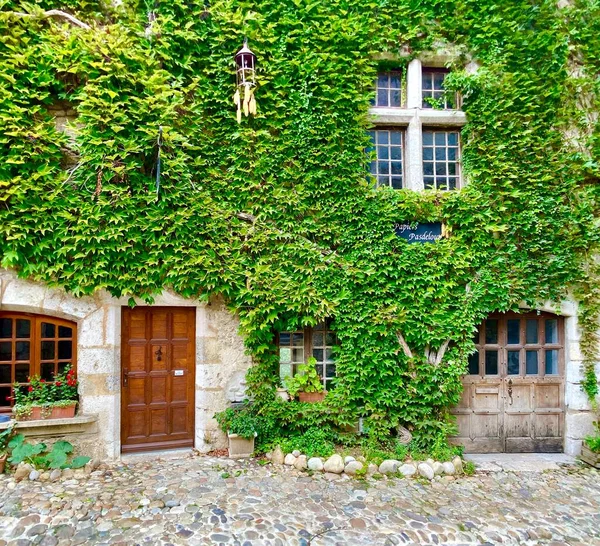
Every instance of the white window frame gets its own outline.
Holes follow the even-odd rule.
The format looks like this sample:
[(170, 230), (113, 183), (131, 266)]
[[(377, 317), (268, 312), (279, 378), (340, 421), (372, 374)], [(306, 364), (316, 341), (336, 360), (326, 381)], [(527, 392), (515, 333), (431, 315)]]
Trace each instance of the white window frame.
[[(422, 73), (423, 67), (439, 68), (444, 67), (449, 59), (441, 57), (433, 57), (423, 59), (415, 59), (409, 62), (406, 71), (406, 98), (404, 102), (404, 107), (373, 107), (369, 109), (370, 118), (374, 125), (373, 129), (398, 127), (405, 130), (405, 135), (403, 165), (404, 188), (419, 191), (424, 191), (422, 137), (423, 129), (445, 130), (459, 130), (466, 124), (467, 120), (465, 113), (458, 109), (452, 110), (448, 109), (440, 110), (429, 108), (422, 108)], [(459, 176), (457, 189), (464, 187), (466, 182), (462, 169), (460, 153), (458, 161), (458, 168)]]

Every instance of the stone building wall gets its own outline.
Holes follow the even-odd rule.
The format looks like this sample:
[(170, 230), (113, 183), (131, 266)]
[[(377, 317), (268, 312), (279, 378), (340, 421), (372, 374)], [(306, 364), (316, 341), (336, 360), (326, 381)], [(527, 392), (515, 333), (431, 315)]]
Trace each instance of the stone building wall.
[[(100, 447), (95, 455), (105, 458), (116, 458), (120, 456), (121, 388), (121, 308), (127, 305), (127, 298), (117, 299), (104, 292), (99, 292), (92, 297), (77, 298), (59, 289), (20, 279), (12, 272), (0, 269), (0, 310), (33, 313), (63, 318), (77, 323), (77, 367), (80, 384), (80, 413), (98, 416), (97, 420), (86, 435), (86, 441), (92, 433)], [(185, 299), (167, 291), (155, 299), (155, 306), (191, 306), (196, 308), (196, 387), (195, 391), (196, 429), (195, 447), (202, 452), (226, 445), (226, 439), (213, 418), (214, 413), (226, 408), (229, 402), (243, 399), (245, 387), (245, 372), (251, 364), (251, 358), (245, 354), (243, 341), (237, 332), (239, 321), (225, 307), (222, 301), (217, 299), (207, 304)]]

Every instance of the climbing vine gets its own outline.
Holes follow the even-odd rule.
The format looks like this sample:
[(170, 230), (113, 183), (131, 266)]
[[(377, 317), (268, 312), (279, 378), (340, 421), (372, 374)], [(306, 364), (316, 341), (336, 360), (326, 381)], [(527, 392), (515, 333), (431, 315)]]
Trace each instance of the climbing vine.
[[(590, 275), (599, 240), (598, 213), (599, 138), (600, 6), (595, 0), (559, 7), (555, 1), (492, 0), (380, 0), (315, 2), (310, 0), (215, 1), (207, 5), (182, 1), (108, 4), (89, 0), (20, 2), (6, 0), (0, 3), (0, 254), (2, 266), (82, 296), (104, 288), (114, 295), (148, 299), (165, 288), (205, 301), (219, 294), (239, 316), (246, 346), (255, 363), (247, 376), (257, 412), (269, 418), (271, 428), (288, 429), (308, 423), (350, 425), (363, 416), (369, 428), (383, 435), (399, 424), (410, 428), (420, 445), (432, 444), (452, 431), (448, 408), (458, 401), (474, 329), (490, 313), (564, 299), (574, 287), (581, 306), (586, 393), (597, 396), (595, 331), (600, 310), (597, 275)], [(416, 54), (440, 48), (456, 51), (450, 83), (461, 94), (468, 121), (462, 132), (465, 189), (454, 192), (414, 192), (375, 187), (368, 177), (368, 109), (380, 57), (402, 68)], [(278, 366), (274, 331), (314, 324), (331, 316), (338, 336), (336, 389), (315, 409), (274, 403)], [(232, 98), (235, 80), (232, 58), (246, 36), (258, 57), (257, 115), (238, 124)], [(394, 222), (443, 221), (452, 235), (434, 244), (409, 245), (393, 233)], [(48, 107), (62, 100), (76, 110), (75, 138), (58, 130)], [(157, 141), (162, 126), (160, 191), (156, 192)], [(478, 71), (465, 70), (474, 61)]]

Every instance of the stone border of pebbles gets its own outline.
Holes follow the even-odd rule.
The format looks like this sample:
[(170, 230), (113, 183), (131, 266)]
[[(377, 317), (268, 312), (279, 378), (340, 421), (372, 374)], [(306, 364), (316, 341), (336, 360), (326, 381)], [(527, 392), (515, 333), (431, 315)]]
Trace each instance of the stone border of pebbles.
[(335, 453), (325, 460), (319, 457), (308, 457), (297, 450), (285, 455), (279, 446), (273, 451), (265, 455), (275, 465), (286, 465), (302, 471), (323, 472), (333, 474), (354, 476), (363, 474), (367, 476), (382, 475), (400, 475), (407, 477), (419, 476), (431, 481), (437, 476), (453, 476), (464, 472), (462, 459), (457, 455), (452, 461), (440, 462), (429, 459), (419, 462), (408, 461), (404, 462), (392, 459), (385, 460), (378, 466), (374, 464), (368, 464), (364, 473), (366, 462), (358, 460), (351, 456), (344, 457)]

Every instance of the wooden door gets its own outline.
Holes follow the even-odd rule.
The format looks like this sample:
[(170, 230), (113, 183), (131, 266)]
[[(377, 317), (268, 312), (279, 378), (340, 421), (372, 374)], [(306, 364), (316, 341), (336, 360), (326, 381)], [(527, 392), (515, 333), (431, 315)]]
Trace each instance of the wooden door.
[(122, 413), (121, 440), (123, 452), (163, 449), (193, 446), (194, 434), (195, 337), (195, 308), (139, 307), (133, 309), (122, 308)]
[(564, 327), (562, 318), (548, 313), (511, 314), (491, 315), (481, 326), (475, 340), (477, 351), (469, 360), (469, 372), (463, 379), (463, 394), (460, 402), (453, 412), (456, 416), (459, 432), (454, 442), (464, 445), (467, 452), (475, 453), (498, 452), (561, 452), (563, 445), (564, 407)]

